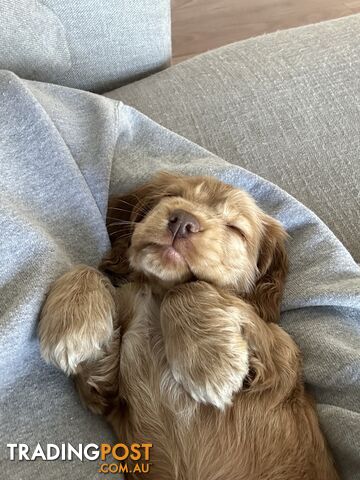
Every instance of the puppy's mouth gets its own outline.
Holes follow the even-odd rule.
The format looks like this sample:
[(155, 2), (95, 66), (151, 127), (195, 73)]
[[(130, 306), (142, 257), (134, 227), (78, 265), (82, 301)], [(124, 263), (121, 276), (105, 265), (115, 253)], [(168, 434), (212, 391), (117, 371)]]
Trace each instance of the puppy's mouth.
[(163, 264), (171, 268), (173, 266), (175, 267), (186, 266), (190, 269), (189, 263), (186, 254), (191, 246), (186, 241), (187, 245), (183, 245), (184, 242), (174, 240), (170, 243), (161, 243), (149, 242), (148, 246), (157, 251), (160, 258)]
[(143, 244), (141, 248), (136, 250), (138, 253), (133, 257), (132, 262), (136, 270), (140, 270), (144, 273), (152, 275), (163, 281), (168, 281), (171, 283), (183, 282), (188, 280), (194, 276), (187, 254), (192, 245), (186, 245), (189, 241), (173, 241), (167, 238), (167, 241), (150, 241)]
[(185, 259), (181, 253), (172, 245), (168, 246), (163, 247), (162, 256), (163, 260), (167, 263), (171, 264), (186, 263)]

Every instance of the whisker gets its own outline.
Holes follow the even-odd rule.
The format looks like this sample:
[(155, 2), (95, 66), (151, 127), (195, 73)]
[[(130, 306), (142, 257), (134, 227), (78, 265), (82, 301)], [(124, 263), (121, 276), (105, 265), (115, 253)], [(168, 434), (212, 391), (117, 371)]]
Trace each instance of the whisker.
[(130, 214), (131, 212), (130, 210), (124, 209), (117, 207), (110, 207), (109, 206), (108, 211), (111, 210), (115, 210), (124, 212)]
[[(107, 228), (109, 228), (117, 226), (121, 227), (122, 225), (122, 224), (118, 222), (114, 222), (109, 224), (108, 223)], [(129, 230), (129, 226), (127, 225), (125, 226), (124, 225), (124, 229), (126, 232), (125, 227), (126, 227), (127, 227), (127, 231)]]
[[(123, 212), (129, 215), (131, 214), (131, 211), (126, 209), (123, 209), (119, 207), (115, 207), (111, 206), (112, 207), (108, 207), (108, 213), (111, 209), (112, 210)], [(144, 215), (148, 213), (148, 210), (146, 210), (143, 208), (138, 208), (140, 213)]]
[(124, 220), (114, 217), (107, 217), (107, 219), (114, 220), (118, 222), (120, 225), (120, 223), (123, 224), (131, 224), (131, 225), (139, 223), (139, 222), (134, 221)]
[(119, 198), (118, 201), (128, 205), (132, 207), (133, 209), (134, 207), (134, 205), (132, 203), (128, 202), (125, 200), (121, 198)]
[[(120, 198), (118, 201), (130, 206), (130, 207), (134, 208), (135, 206), (131, 203), (130, 203), (125, 200)], [(131, 196), (134, 196), (140, 205), (141, 206), (142, 206), (142, 202), (136, 194), (131, 194)], [(108, 207), (111, 208), (117, 208), (115, 207)], [(139, 208), (138, 205), (137, 207)], [(142, 208), (144, 208), (143, 206)], [(126, 211), (128, 211), (127, 209)]]
[[(127, 238), (131, 238), (132, 234), (133, 233), (129, 233), (127, 234), (119, 235), (118, 238), (123, 238), (123, 239)], [(117, 234), (123, 231), (121, 230), (123, 229), (119, 230), (118, 230), (114, 232), (110, 232), (109, 235), (109, 236)]]
[[(144, 204), (143, 206), (144, 200), (139, 198), (137, 194), (133, 193), (132, 192), (131, 196), (134, 196), (138, 202), (137, 208), (141, 208), (144, 211), (142, 212), (147, 212), (144, 210), (145, 208)], [(120, 200), (120, 201), (124, 201), (124, 203), (128, 203), (130, 205), (129, 203), (121, 199)], [(139, 206), (140, 204), (140, 207)]]
[(127, 259), (125, 258), (120, 257), (117, 259), (117, 263), (123, 262), (121, 263), (127, 262)]
[[(111, 232), (109, 233), (109, 237), (113, 236), (119, 233), (118, 231), (114, 231), (116, 232)], [(124, 239), (128, 237), (117, 236), (119, 237), (116, 237), (120, 239), (124, 238)]]

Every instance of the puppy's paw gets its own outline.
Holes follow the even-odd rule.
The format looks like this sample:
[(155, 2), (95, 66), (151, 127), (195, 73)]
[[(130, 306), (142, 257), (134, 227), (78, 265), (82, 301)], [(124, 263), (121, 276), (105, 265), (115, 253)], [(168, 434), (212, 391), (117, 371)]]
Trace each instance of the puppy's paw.
[(111, 338), (113, 331), (113, 316), (115, 312), (115, 305), (112, 293), (113, 288), (108, 279), (95, 269), (87, 266), (78, 266), (58, 279), (53, 285), (49, 293), (41, 313), (39, 327), (40, 348), (43, 358), (48, 362), (54, 364), (68, 374), (75, 374), (78, 364), (84, 361), (96, 359), (101, 355), (103, 347), (107, 345)]
[[(240, 334), (229, 330), (227, 334), (232, 336), (232, 343), (219, 335), (212, 341), (199, 341), (196, 350), (196, 360), (192, 362), (190, 358), (170, 361), (172, 373), (177, 382), (183, 385), (184, 389), (188, 392), (193, 399), (201, 403), (209, 404), (213, 405), (223, 411), (227, 405), (231, 405), (234, 394), (241, 390), (245, 378), (248, 372), (248, 352), (246, 343)], [(215, 342), (219, 342), (218, 346)]]
[(174, 288), (164, 299), (161, 309), (161, 326), (163, 330), (166, 356), (174, 377), (196, 401), (213, 405), (222, 410), (232, 403), (233, 395), (240, 390), (249, 368), (248, 349), (247, 343), (242, 334), (241, 319), (246, 313), (233, 305), (229, 296), (223, 296), (216, 289), (205, 282), (194, 282)]

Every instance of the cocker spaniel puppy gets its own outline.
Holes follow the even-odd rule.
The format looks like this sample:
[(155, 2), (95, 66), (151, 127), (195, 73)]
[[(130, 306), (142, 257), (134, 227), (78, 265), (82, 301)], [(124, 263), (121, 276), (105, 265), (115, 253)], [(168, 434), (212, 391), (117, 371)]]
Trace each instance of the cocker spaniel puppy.
[(191, 177), (161, 173), (148, 183), (126, 195), (111, 199), (107, 219), (112, 248), (99, 269), (79, 266), (62, 276), (52, 287), (42, 311), (39, 328), (40, 343), (43, 357), (73, 377), (82, 398), (91, 410), (106, 416), (122, 442), (153, 443), (149, 480), (334, 480), (338, 478), (318, 423), (314, 405), (304, 389), (299, 350), (291, 338), (277, 324), (284, 281), (287, 269), (287, 258), (284, 244), (286, 234), (279, 222), (264, 213), (246, 193), (210, 177)]

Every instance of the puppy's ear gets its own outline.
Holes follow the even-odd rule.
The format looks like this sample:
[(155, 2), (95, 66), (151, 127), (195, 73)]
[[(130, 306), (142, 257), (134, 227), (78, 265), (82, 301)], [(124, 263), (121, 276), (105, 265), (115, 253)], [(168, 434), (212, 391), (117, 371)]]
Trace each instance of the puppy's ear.
[(116, 285), (116, 279), (127, 276), (130, 272), (130, 268), (126, 254), (131, 242), (131, 237), (136, 223), (142, 220), (153, 206), (155, 197), (155, 191), (153, 183), (148, 183), (124, 195), (110, 197), (108, 207), (106, 223), (112, 247), (110, 251), (105, 256), (100, 264), (99, 269), (109, 276)]
[(250, 296), (251, 301), (262, 319), (267, 322), (278, 322), (280, 314), (280, 307), (283, 291), (285, 279), (288, 269), (288, 260), (285, 246), (285, 242), (287, 235), (281, 224), (268, 215), (263, 214), (263, 221), (264, 229), (261, 242), (257, 265), (258, 269), (258, 274), (254, 289)]

